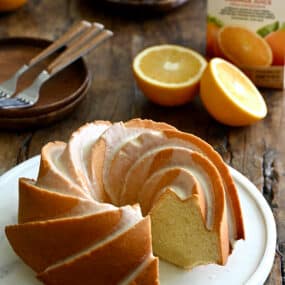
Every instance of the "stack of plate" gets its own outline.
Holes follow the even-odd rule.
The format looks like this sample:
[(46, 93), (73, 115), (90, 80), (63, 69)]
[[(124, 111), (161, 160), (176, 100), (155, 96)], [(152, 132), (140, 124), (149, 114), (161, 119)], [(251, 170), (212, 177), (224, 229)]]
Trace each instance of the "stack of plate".
[[(40, 90), (40, 98), (36, 105), (29, 108), (21, 109), (0, 109), (0, 128), (5, 129), (18, 130), (27, 128), (44, 126), (52, 123), (62, 118), (70, 113), (85, 97), (90, 81), (89, 73), (83, 59), (79, 59), (60, 72), (43, 84)], [(15, 71), (43, 49), (48, 46), (51, 42), (43, 39), (27, 38), (9, 38), (0, 40), (0, 84), (11, 76)], [(28, 86), (36, 77), (39, 72), (45, 68), (48, 64), (57, 54), (38, 64), (26, 72), (19, 80), (17, 88), (17, 92), (22, 90)]]

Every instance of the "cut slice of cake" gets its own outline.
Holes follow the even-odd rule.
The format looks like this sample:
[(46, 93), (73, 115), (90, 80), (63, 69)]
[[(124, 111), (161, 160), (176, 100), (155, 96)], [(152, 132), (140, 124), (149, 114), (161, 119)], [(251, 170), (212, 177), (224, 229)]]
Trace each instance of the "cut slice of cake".
[[(154, 253), (163, 259), (184, 268), (189, 269), (199, 265), (203, 265), (213, 263), (224, 265), (227, 260), (229, 252), (229, 247), (228, 234), (225, 225), (225, 217), (219, 223), (215, 223), (210, 231), (206, 228), (201, 211), (198, 196), (194, 195), (185, 200), (181, 201), (180, 197), (170, 188), (163, 192), (163, 193), (153, 207), (150, 213), (151, 218)], [(215, 207), (216, 211), (219, 208)]]

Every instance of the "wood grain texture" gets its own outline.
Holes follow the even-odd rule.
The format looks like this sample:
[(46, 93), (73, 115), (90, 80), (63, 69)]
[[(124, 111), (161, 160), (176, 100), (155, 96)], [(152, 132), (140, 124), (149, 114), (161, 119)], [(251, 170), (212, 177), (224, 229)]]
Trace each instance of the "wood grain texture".
[(55, 39), (72, 24), (81, 19), (100, 22), (115, 33), (114, 37), (86, 57), (88, 65), (93, 75), (92, 85), (86, 98), (69, 117), (53, 125), (32, 131), (26, 130), (17, 133), (0, 131), (0, 175), (20, 162), (40, 153), (41, 148), (45, 143), (55, 140), (67, 140), (72, 132), (86, 122), (96, 120), (124, 121), (134, 117), (147, 118), (170, 123), (182, 130), (196, 134), (212, 144), (228, 163), (248, 177), (265, 196), (273, 211), (278, 225), (278, 246), (274, 266), (266, 284), (285, 284), (284, 270), (285, 238), (285, 145), (284, 91), (261, 90), (268, 104), (269, 114), (264, 120), (252, 126), (244, 128), (232, 128), (224, 126), (214, 121), (207, 113), (198, 97), (191, 103), (181, 107), (169, 108), (158, 107), (148, 101), (136, 87), (132, 74), (131, 67), (132, 59), (139, 51), (148, 46), (157, 44), (168, 43), (178, 44), (191, 47), (203, 53), (205, 48), (205, 34), (206, 0), (193, 0), (178, 9), (166, 14), (147, 14), (139, 10), (134, 11), (112, 10), (108, 7), (94, 3), (102, 1), (82, 0), (64, 0), (60, 1), (40, 0), (30, 0), (27, 5), (13, 13), (5, 14), (0, 17), (0, 36), (29, 36)]

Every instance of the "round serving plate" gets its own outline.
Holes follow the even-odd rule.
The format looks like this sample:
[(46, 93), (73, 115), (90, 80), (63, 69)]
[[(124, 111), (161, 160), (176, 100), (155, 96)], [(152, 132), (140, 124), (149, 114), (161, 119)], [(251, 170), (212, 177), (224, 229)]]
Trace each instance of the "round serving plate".
[[(0, 117), (11, 118), (15, 119), (20, 118), (35, 117), (35, 115), (40, 115), (60, 109), (73, 101), (84, 92), (90, 81), (89, 71), (84, 61), (81, 57), (80, 59), (71, 64), (43, 84), (40, 90), (40, 97), (38, 102), (33, 106), (29, 108), (19, 109), (0, 109)], [(49, 45), (51, 44), (51, 41), (37, 38), (18, 37), (14, 38), (10, 38), (0, 39), (0, 83), (8, 79), (14, 72)], [(30, 69), (19, 78), (17, 89), (17, 93), (30, 85), (36, 77), (59, 53), (58, 52), (39, 63)]]
[[(241, 203), (244, 220), (246, 239), (238, 241), (235, 245), (232, 253), (225, 266), (211, 265), (199, 266), (190, 271), (184, 270), (166, 262), (160, 261), (160, 285), (225, 285), (239, 285), (243, 284), (250, 285), (260, 285), (264, 283), (271, 270), (274, 261), (276, 242), (276, 227), (272, 212), (263, 196), (258, 190), (250, 181), (237, 171), (231, 168), (230, 170), (237, 188)], [(4, 229), (7, 224), (17, 224), (18, 198), (18, 177), (36, 178), (38, 172), (40, 157), (38, 156), (28, 160), (9, 171), (0, 178), (0, 250), (1, 254), (0, 263), (0, 284), (11, 285), (17, 284), (26, 285), (33, 285), (40, 284), (36, 278), (34, 272), (20, 260), (18, 256), (14, 253), (5, 236)]]

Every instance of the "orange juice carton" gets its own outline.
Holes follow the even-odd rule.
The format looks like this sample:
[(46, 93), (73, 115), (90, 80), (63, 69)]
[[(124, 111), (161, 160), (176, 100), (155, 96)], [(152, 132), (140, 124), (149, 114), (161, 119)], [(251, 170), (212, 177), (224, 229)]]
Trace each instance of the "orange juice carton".
[(285, 0), (208, 0), (207, 9), (207, 30), (206, 53), (209, 58), (214, 57), (222, 57), (230, 61), (243, 70), (252, 80), (258, 86), (277, 88), (285, 88)]

